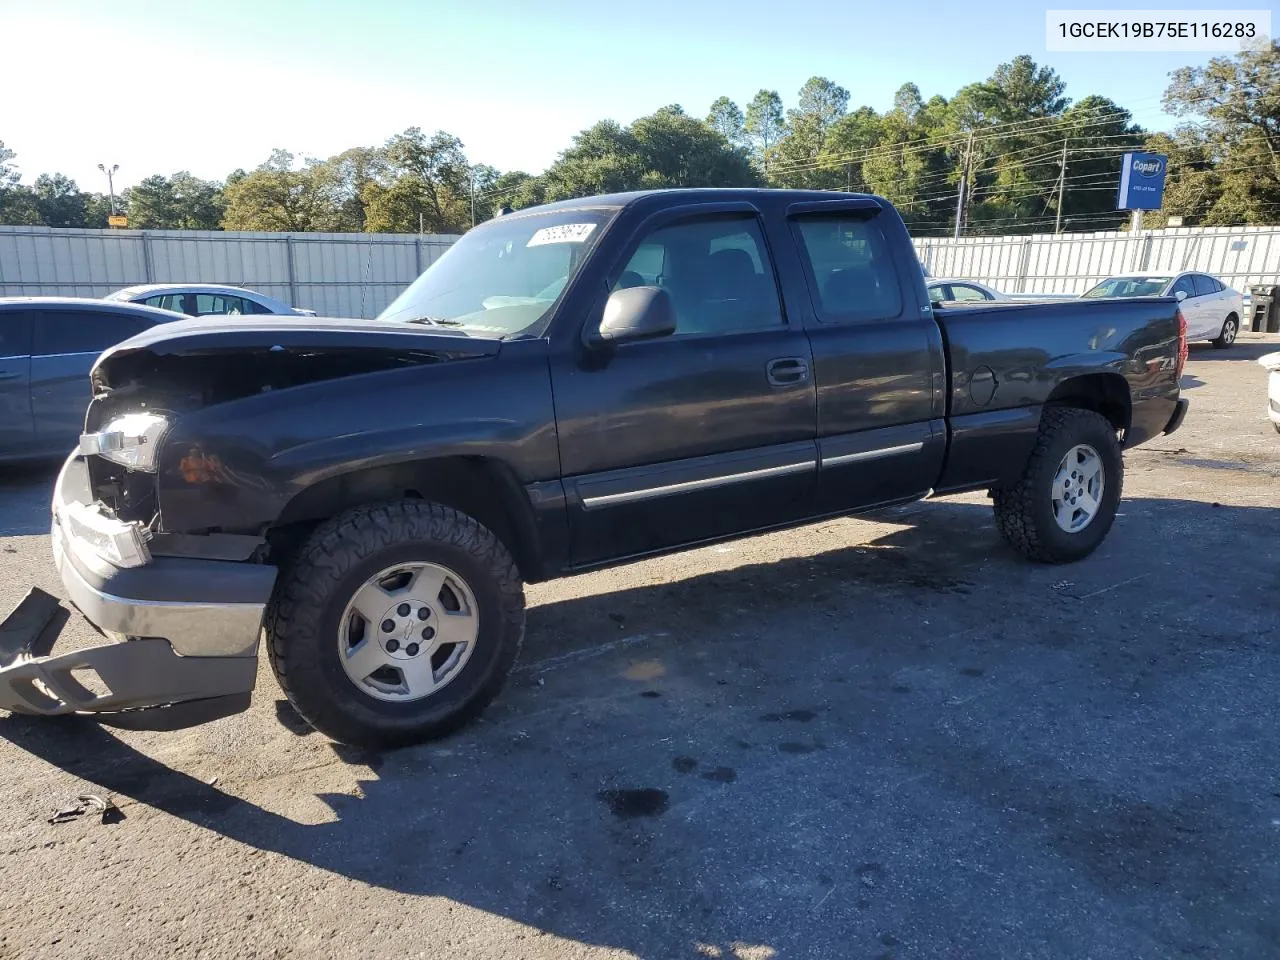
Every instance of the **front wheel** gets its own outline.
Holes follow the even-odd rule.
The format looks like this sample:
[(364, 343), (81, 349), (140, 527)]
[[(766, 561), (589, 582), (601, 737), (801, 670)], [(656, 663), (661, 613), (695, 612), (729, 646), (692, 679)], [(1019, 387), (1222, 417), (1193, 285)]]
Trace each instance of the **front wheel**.
[(1218, 337), (1210, 341), (1214, 347), (1220, 349), (1224, 349), (1232, 345), (1235, 341), (1238, 335), (1239, 329), (1239, 321), (1235, 314), (1231, 314), (1225, 321)]
[(1113, 524), (1122, 492), (1123, 460), (1115, 426), (1093, 411), (1071, 408), (1047, 408), (1043, 414), (1035, 447), (1020, 478), (1015, 483), (992, 491), (997, 526), (1006, 541), (1029, 560), (1052, 563), (1073, 562), (1091, 554), (1106, 536)]
[(479, 714), (501, 690), (521, 648), (524, 630), (524, 593), (512, 556), (494, 534), (471, 517), (444, 506), (416, 501), (398, 501), (352, 509), (318, 527), (282, 576), (267, 620), (268, 650), (273, 669), (290, 703), (310, 725), (338, 742), (379, 748), (403, 746), (448, 734)]

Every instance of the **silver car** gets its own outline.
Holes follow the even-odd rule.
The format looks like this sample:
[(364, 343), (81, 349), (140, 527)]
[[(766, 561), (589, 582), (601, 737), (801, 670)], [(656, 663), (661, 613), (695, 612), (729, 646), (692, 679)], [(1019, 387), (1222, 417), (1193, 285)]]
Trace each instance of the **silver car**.
[(235, 286), (208, 284), (149, 284), (128, 287), (110, 294), (103, 299), (143, 304), (193, 316), (224, 315), (279, 315), (316, 316), (316, 310), (297, 308), (259, 292)]
[(1174, 296), (1179, 300), (1187, 325), (1187, 340), (1192, 341), (1210, 340), (1215, 347), (1226, 348), (1234, 343), (1240, 330), (1244, 307), (1241, 293), (1202, 272), (1192, 271), (1148, 271), (1113, 275), (1081, 294), (1082, 298), (1102, 298), (1156, 296)]

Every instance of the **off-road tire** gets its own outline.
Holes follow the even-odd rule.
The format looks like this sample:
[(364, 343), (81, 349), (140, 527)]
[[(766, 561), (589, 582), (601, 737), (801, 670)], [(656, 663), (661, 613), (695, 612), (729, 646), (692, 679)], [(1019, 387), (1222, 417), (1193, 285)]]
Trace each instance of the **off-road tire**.
[[(1033, 561), (1058, 564), (1077, 561), (1091, 554), (1105, 538), (1114, 521), (1122, 493), (1123, 475), (1123, 457), (1115, 427), (1099, 414), (1087, 410), (1063, 407), (1052, 407), (1044, 409), (1035, 445), (1021, 476), (1016, 482), (991, 491), (997, 527), (1004, 539), (1023, 556)], [(1103, 463), (1104, 488), (1100, 509), (1087, 526), (1074, 534), (1063, 530), (1054, 519), (1051, 496), (1055, 474), (1064, 457), (1076, 444), (1088, 444), (1096, 450)]]
[[(284, 567), (266, 618), (267, 647), (271, 666), (288, 700), (306, 722), (337, 742), (371, 748), (395, 748), (438, 738), (457, 730), (482, 712), (500, 692), (520, 653), (525, 625), (523, 585), (511, 554), (498, 538), (475, 519), (446, 506), (413, 499), (356, 507), (321, 524)], [(424, 560), (444, 564), (466, 580), (477, 602), (479, 627), (475, 650), (455, 679), (421, 701), (385, 702), (360, 691), (343, 670), (338, 651), (339, 621), (349, 600), (366, 580), (391, 564)]]

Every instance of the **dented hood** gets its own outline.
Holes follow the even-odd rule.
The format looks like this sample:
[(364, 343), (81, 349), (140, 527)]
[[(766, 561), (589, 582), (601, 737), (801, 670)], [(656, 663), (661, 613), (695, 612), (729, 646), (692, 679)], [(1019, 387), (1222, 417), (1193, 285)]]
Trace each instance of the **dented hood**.
[(439, 326), (357, 319), (267, 316), (235, 319), (211, 316), (159, 324), (103, 352), (95, 367), (127, 354), (145, 351), (157, 356), (186, 356), (279, 350), (291, 352), (374, 351), (435, 354), (441, 360), (495, 355), (501, 347), (500, 339), (467, 335), (462, 331)]

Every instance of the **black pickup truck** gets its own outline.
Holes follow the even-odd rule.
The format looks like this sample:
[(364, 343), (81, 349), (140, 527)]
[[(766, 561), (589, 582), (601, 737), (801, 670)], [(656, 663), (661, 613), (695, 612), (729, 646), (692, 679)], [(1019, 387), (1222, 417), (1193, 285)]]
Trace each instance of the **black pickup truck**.
[[(935, 309), (904, 223), (888, 201), (868, 195), (772, 190), (666, 190), (584, 198), (503, 215), (468, 232), (375, 320), (189, 320), (159, 326), (104, 353), (93, 368), (84, 436), (61, 470), (52, 501), (52, 546), (68, 598), (112, 643), (59, 656), (44, 649), (62, 606), (34, 590), (5, 622), (0, 707), (32, 714), (94, 713), (113, 725), (173, 729), (246, 708), (262, 639), (284, 692), (308, 723), (338, 741), (387, 746), (437, 737), (476, 716), (500, 690), (521, 648), (525, 619), (523, 583), (933, 495), (988, 489), (999, 529), (1012, 548), (1036, 562), (1073, 562), (1093, 552), (1111, 527), (1123, 486), (1122, 450), (1178, 428), (1187, 409), (1178, 384), (1186, 357), (1185, 324), (1173, 297)], [(77, 668), (93, 668), (108, 692), (76, 683)]]

